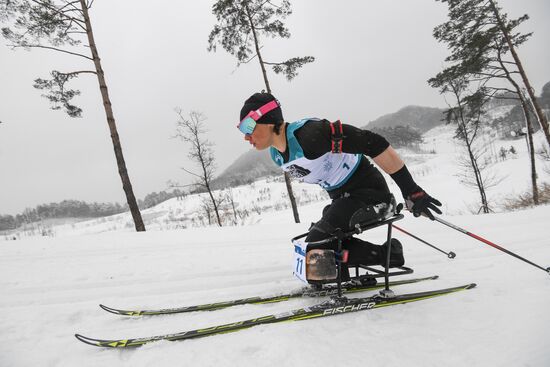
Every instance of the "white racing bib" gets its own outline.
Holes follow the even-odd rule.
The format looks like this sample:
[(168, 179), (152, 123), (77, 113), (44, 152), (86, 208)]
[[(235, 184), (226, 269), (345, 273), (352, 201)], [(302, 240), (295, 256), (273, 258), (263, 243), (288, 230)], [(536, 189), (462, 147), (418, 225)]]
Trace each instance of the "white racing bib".
[(294, 133), (298, 129), (310, 120), (315, 121), (319, 119), (306, 118), (289, 124), (287, 131), (287, 142), (289, 154), (288, 162), (284, 162), (284, 157), (276, 148), (272, 147), (270, 149), (271, 158), (275, 163), (294, 178), (306, 183), (317, 184), (327, 191), (336, 189), (344, 185), (356, 171), (361, 162), (362, 154), (335, 153), (329, 152), (313, 160), (307, 159), (304, 154), (303, 150)]
[(293, 240), (294, 250), (293, 273), (299, 280), (305, 283), (308, 283), (306, 277), (306, 255), (307, 243), (303, 239)]

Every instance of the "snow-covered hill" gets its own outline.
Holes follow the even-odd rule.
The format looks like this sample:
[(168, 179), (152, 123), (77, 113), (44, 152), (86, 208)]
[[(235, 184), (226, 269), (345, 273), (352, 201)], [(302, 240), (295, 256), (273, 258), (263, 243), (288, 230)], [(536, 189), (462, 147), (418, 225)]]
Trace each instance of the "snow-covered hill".
[[(478, 288), (431, 300), (321, 319), (255, 327), (241, 332), (182, 342), (157, 342), (135, 350), (102, 350), (78, 342), (73, 335), (77, 332), (100, 338), (126, 338), (170, 333), (246, 319), (314, 304), (317, 300), (301, 299), (272, 304), (239, 306), (218, 311), (145, 318), (122, 318), (100, 310), (99, 302), (122, 308), (172, 307), (287, 292), (302, 286), (292, 275), (292, 248), (289, 238), (306, 231), (310, 222), (318, 220), (326, 199), (317, 187), (296, 184), (297, 196), (311, 200), (300, 207), (301, 224), (294, 224), (284, 196), (284, 184), (265, 180), (232, 190), (235, 204), (250, 215), (237, 219), (239, 226), (200, 227), (201, 198), (194, 196), (171, 200), (143, 212), (149, 232), (134, 233), (128, 214), (53, 227), (53, 237), (22, 237), (16, 241), (0, 241), (0, 367), (39, 366), (334, 366), (453, 366), (550, 367), (550, 313), (550, 275), (438, 223), (408, 215), (398, 225), (458, 256), (453, 260), (399, 232), (394, 235), (403, 242), (408, 266), (415, 268), (415, 276), (440, 275), (440, 280), (394, 288), (399, 294), (477, 282)], [(444, 218), (546, 267), (550, 265), (549, 223), (550, 205), (516, 212), (481, 215), (469, 214), (476, 206), (476, 192), (464, 188), (454, 176), (458, 170), (455, 158), (459, 149), (450, 138), (453, 131), (443, 126), (429, 131), (423, 151), (435, 150), (437, 154), (402, 151), (420, 185), (444, 203)], [(493, 198), (529, 189), (529, 174), (524, 141), (493, 142), (495, 151), (513, 144), (519, 155), (497, 163), (495, 167), (506, 179), (490, 193)], [(382, 243), (386, 233), (378, 229), (361, 235), (373, 242)]]
[(368, 123), (365, 128), (369, 129), (378, 128), (383, 128), (399, 126), (407, 126), (412, 127), (423, 133), (435, 127), (443, 124), (444, 119), (444, 110), (440, 108), (417, 106), (406, 106), (395, 112), (384, 115)]
[[(449, 215), (475, 213), (479, 210), (480, 202), (478, 189), (465, 187), (460, 178), (462, 170), (457, 162), (460, 156), (464, 157), (466, 152), (454, 138), (454, 128), (450, 126), (441, 126), (430, 130), (424, 136), (424, 143), (417, 152), (404, 149), (399, 151), (419, 185), (443, 203), (443, 213)], [(224, 198), (221, 214), (225, 225), (248, 225), (265, 222), (265, 214), (271, 212), (281, 212), (289, 207), (286, 187), (281, 175), (225, 190), (217, 190), (214, 195)], [(488, 196), (492, 209), (497, 212), (502, 211), (504, 198), (516, 196), (530, 190), (530, 166), (525, 139), (511, 140), (499, 140), (494, 136), (488, 135), (482, 143), (489, 150), (485, 157), (495, 164), (486, 171), (501, 181), (498, 185), (488, 190)], [(154, 230), (181, 229), (216, 225), (213, 212), (209, 221), (204, 204), (210, 198), (205, 194), (174, 198), (142, 212), (147, 229)], [(100, 233), (112, 231), (134, 231), (134, 225), (129, 213), (116, 215), (87, 221), (73, 222), (63, 225), (37, 225), (37, 230), (19, 232), (6, 237), (0, 237), (0, 241), (15, 236), (21, 238), (43, 234), (55, 236)], [(327, 194), (317, 186), (294, 182), (293, 186), (299, 205), (307, 205), (313, 202), (329, 203)], [(539, 182), (550, 182), (549, 169), (543, 170), (545, 162), (537, 158)], [(401, 200), (400, 190), (386, 174), (386, 180), (397, 199)], [(535, 140), (540, 148), (544, 143), (544, 137), (540, 131), (535, 136)], [(502, 159), (500, 155), (501, 148), (509, 151), (513, 147), (517, 154), (507, 153), (506, 159)], [(288, 222), (292, 221), (293, 215), (289, 214)]]

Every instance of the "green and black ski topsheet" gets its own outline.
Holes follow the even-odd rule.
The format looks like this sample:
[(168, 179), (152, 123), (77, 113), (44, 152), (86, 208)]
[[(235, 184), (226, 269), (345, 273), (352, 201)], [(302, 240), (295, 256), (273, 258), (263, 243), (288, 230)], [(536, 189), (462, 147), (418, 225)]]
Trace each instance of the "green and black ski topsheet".
[(164, 340), (171, 341), (185, 340), (238, 331), (259, 325), (318, 318), (347, 313), (368, 310), (399, 304), (414, 302), (429, 299), (474, 288), (476, 284), (472, 283), (463, 286), (394, 296), (390, 298), (384, 298), (379, 295), (368, 297), (347, 298), (343, 301), (336, 302), (330, 300), (314, 306), (301, 308), (279, 314), (274, 314), (247, 320), (200, 329), (149, 337), (128, 339), (108, 340), (90, 338), (79, 334), (74, 334), (77, 339), (87, 344), (99, 347), (116, 348), (138, 347), (147, 343)]
[[(106, 311), (114, 314), (126, 316), (151, 316), (202, 311), (209, 311), (221, 309), (239, 305), (250, 304), (263, 304), (280, 302), (295, 298), (308, 297), (326, 297), (336, 295), (338, 291), (336, 285), (329, 285), (320, 290), (309, 288), (302, 289), (296, 292), (292, 293), (263, 297), (253, 297), (221, 302), (198, 305), (151, 310), (124, 310), (112, 308), (101, 304), (99, 306)], [(363, 285), (350, 282), (342, 284), (342, 292), (348, 294), (380, 289), (385, 287), (384, 283)], [(407, 284), (416, 283), (429, 280), (434, 280), (439, 277), (435, 275), (427, 277), (407, 279), (389, 282), (390, 287)]]

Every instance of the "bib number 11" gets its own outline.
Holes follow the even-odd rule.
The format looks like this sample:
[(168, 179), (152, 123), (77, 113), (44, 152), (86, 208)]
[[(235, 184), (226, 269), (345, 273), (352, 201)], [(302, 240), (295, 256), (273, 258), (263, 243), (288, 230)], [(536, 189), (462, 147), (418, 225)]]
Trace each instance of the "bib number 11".
[(308, 283), (306, 277), (306, 257), (305, 259), (306, 253), (307, 243), (304, 241), (298, 240), (293, 241), (294, 247), (294, 255), (293, 270), (293, 274), (300, 280), (305, 283)]

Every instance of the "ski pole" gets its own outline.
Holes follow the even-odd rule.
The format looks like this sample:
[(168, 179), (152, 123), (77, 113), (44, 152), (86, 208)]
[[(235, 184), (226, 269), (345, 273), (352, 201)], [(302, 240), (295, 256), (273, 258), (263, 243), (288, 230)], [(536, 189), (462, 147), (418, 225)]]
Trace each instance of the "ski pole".
[(451, 251), (450, 252), (446, 252), (443, 250), (437, 247), (418, 237), (395, 225), (396, 224), (392, 224), (393, 227), (398, 230), (425, 244), (433, 248), (438, 251), (442, 252), (448, 256), (448, 258), (452, 259), (456, 257), (455, 253)]
[(451, 228), (469, 236), (478, 240), (499, 250), (508, 254), (529, 264), (550, 274), (550, 267), (546, 268), (546, 269), (541, 266), (534, 263), (506, 249), (498, 245), (479, 236), (448, 222), (437, 217), (434, 217), (435, 220)]

